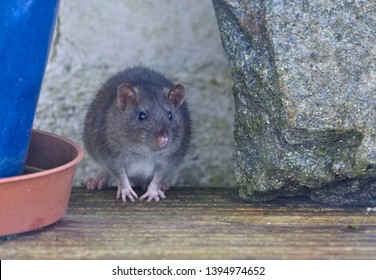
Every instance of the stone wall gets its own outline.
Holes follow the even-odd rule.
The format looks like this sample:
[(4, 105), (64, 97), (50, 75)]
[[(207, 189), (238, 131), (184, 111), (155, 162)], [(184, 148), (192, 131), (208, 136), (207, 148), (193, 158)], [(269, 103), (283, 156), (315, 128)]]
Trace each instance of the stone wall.
[[(203, 186), (234, 186), (232, 159), (233, 137), (233, 114), (232, 81), (227, 60), (222, 49), (217, 23), (211, 1), (207, 0), (195, 0), (191, 1), (169, 0), (154, 1), (112, 0), (107, 1), (95, 0), (61, 0), (58, 22), (38, 106), (34, 127), (66, 136), (82, 144), (81, 139), (83, 120), (87, 106), (98, 88), (101, 82), (120, 69), (140, 64), (152, 67), (163, 72), (173, 80), (180, 81), (186, 85), (188, 98), (193, 120), (193, 139), (190, 151), (176, 178), (176, 185)], [(79, 184), (86, 177), (93, 174), (97, 167), (87, 155), (85, 160), (80, 164), (77, 172), (75, 184)]]

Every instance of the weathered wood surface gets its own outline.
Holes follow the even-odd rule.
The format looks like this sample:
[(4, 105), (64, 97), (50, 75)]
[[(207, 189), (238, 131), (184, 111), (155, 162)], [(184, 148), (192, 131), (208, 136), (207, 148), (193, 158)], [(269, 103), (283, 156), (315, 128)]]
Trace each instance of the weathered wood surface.
[(333, 207), (315, 203), (303, 198), (297, 199), (280, 199), (272, 203), (257, 204), (247, 204), (238, 199), (237, 189), (210, 189), (176, 188), (167, 192), (167, 199), (157, 203), (123, 203), (115, 199), (116, 189), (112, 188), (102, 191), (88, 191), (83, 188), (73, 188), (71, 199), (67, 215), (59, 222), (39, 231), (0, 239), (0, 259), (7, 259), (376, 259), (376, 212), (366, 212), (366, 207)]

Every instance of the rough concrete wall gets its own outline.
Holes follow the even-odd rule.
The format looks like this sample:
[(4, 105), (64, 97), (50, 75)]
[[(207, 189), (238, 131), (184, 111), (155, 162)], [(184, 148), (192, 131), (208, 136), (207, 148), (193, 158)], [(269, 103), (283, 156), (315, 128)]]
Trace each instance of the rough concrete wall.
[[(152, 67), (163, 72), (172, 79), (185, 84), (193, 119), (194, 135), (190, 151), (184, 162), (180, 167), (176, 183), (178, 185), (203, 186), (234, 185), (232, 161), (233, 133), (233, 100), (231, 91), (232, 81), (228, 63), (222, 48), (217, 24), (212, 5), (210, 0), (182, 1), (178, 0), (140, 1), (111, 0), (107, 1), (95, 0), (79, 0), (73, 1), (61, 0), (58, 22), (38, 106), (34, 127), (66, 136), (81, 143), (82, 126), (87, 106), (101, 82), (120, 69), (140, 64)], [(75, 184), (79, 184), (88, 176), (92, 176), (99, 167), (87, 156), (79, 166), (76, 176)]]

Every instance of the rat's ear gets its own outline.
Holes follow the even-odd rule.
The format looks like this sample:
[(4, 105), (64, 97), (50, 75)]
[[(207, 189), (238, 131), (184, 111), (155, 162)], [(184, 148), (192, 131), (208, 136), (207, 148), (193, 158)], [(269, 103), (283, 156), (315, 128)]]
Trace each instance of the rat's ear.
[(123, 110), (128, 106), (129, 106), (135, 102), (136, 100), (137, 102), (137, 93), (136, 91), (131, 85), (127, 84), (122, 84), (118, 87), (117, 92), (117, 99), (119, 107)]
[(167, 97), (170, 104), (176, 108), (177, 108), (184, 102), (185, 94), (185, 88), (183, 84), (179, 83), (169, 92)]

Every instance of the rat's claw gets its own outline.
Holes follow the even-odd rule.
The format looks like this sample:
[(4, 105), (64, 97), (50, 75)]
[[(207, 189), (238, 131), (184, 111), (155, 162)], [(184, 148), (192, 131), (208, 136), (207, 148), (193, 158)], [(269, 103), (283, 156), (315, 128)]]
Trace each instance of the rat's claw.
[(159, 196), (163, 199), (167, 198), (166, 197), (163, 190), (159, 190), (158, 193)]
[(148, 190), (144, 195), (140, 197), (140, 201), (141, 200), (147, 199), (147, 202), (149, 202), (153, 200), (156, 202), (159, 202), (160, 198), (165, 199), (166, 197), (162, 190)]
[(119, 199), (121, 198), (123, 202), (125, 202), (127, 201), (127, 197), (133, 202), (135, 202), (136, 199), (138, 199), (138, 197), (137, 195), (131, 187), (123, 187), (125, 188), (118, 187), (117, 194), (117, 199)]

